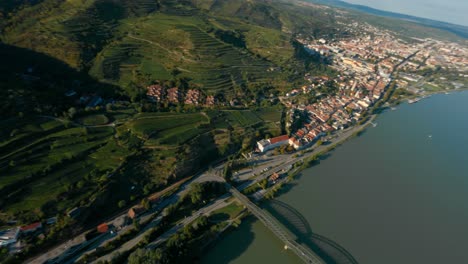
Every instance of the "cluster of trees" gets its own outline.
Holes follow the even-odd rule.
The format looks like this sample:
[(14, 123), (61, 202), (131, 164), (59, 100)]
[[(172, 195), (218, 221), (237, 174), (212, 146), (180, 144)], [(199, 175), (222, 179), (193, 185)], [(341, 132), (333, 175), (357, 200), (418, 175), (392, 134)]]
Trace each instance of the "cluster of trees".
[(203, 244), (201, 242), (199, 238), (202, 235), (213, 225), (208, 222), (207, 217), (202, 216), (193, 223), (184, 227), (182, 231), (175, 234), (170, 238), (167, 241), (163, 247), (158, 248), (155, 250), (150, 250), (139, 248), (128, 257), (128, 264), (149, 264), (158, 263), (162, 264), (177, 263), (192, 263), (194, 255)]

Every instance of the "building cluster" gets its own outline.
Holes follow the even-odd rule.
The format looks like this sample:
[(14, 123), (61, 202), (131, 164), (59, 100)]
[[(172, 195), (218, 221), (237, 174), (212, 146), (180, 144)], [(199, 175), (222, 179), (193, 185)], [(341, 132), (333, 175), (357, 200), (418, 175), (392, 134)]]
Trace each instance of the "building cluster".
[[(292, 133), (287, 143), (297, 149), (301, 149), (312, 145), (325, 135), (336, 130), (344, 129), (359, 121), (365, 111), (382, 98), (391, 81), (395, 78), (392, 74), (398, 69), (399, 74), (396, 83), (409, 89), (408, 84), (421, 81), (423, 77), (415, 73), (424, 68), (437, 66), (446, 69), (453, 69), (466, 73), (468, 65), (468, 49), (457, 43), (451, 43), (429, 39), (414, 39), (410, 42), (397, 38), (390, 31), (382, 30), (368, 24), (353, 23), (350, 27), (350, 31), (355, 37), (338, 40), (313, 39), (301, 36), (297, 39), (306, 49), (310, 53), (323, 58), (331, 63), (331, 67), (340, 73), (337, 77), (304, 75), (308, 85), (288, 91), (282, 102), (290, 108), (288, 125), (292, 125), (299, 111), (299, 118), (306, 118), (303, 126)], [(337, 87), (338, 91), (333, 95), (323, 96), (316, 102), (312, 104), (297, 104), (294, 98), (299, 95), (311, 93), (319, 88), (331, 85)], [(278, 146), (286, 144), (282, 135), (281, 140), (274, 139), (258, 141), (258, 149), (263, 152)], [(318, 91), (314, 95), (321, 95)]]
[(183, 103), (187, 105), (204, 106), (208, 106), (208, 107), (216, 105), (217, 102), (214, 96), (205, 96), (200, 90), (196, 89), (190, 89), (185, 92), (177, 87), (173, 87), (168, 89), (159, 84), (147, 86), (147, 93), (148, 98), (154, 102), (168, 102), (172, 104), (176, 104)]
[[(402, 87), (413, 89), (414, 80), (420, 80), (422, 76), (417, 72), (427, 69), (441, 68), (458, 74), (459, 82), (453, 83), (443, 77), (438, 81), (440, 86), (459, 88), (464, 86), (468, 81), (468, 46), (459, 43), (432, 39), (428, 38), (424, 39), (413, 38), (409, 40), (404, 40), (395, 36), (391, 31), (383, 30), (365, 23), (355, 23), (346, 25), (354, 37), (330, 41), (322, 39), (314, 39), (301, 36), (298, 40), (309, 52), (326, 58), (332, 62), (332, 67), (338, 71), (342, 76), (357, 77), (358, 81), (365, 82), (369, 80), (361, 80), (374, 74), (384, 78), (389, 78), (397, 67), (400, 73), (406, 73), (403, 78), (398, 78), (397, 82)], [(439, 86), (434, 83), (428, 83), (433, 86)]]
[[(40, 239), (44, 237), (43, 233), (44, 227), (42, 222), (36, 222), (23, 226), (18, 226), (3, 230), (0, 230), (0, 248), (4, 247), (8, 249), (10, 253), (16, 253), (21, 252), (25, 244), (23, 238), (31, 236), (36, 236)], [(48, 225), (52, 225), (56, 223), (57, 219), (55, 216), (46, 220), (45, 223)]]

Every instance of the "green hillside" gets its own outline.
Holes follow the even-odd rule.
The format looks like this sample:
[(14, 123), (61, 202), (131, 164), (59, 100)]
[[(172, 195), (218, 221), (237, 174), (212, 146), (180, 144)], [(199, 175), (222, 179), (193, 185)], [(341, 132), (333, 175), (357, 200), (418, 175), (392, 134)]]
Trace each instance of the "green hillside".
[(73, 68), (87, 72), (96, 79), (126, 88), (131, 83), (142, 85), (155, 80), (170, 80), (175, 78), (174, 69), (181, 73), (176, 78), (189, 78), (193, 84), (202, 88), (207, 94), (228, 93), (233, 95), (258, 84), (272, 83), (278, 84), (287, 77), (268, 69), (278, 67), (291, 67), (289, 62), (293, 57), (294, 51), (291, 42), (291, 30), (285, 30), (286, 24), (291, 24), (288, 15), (284, 15), (274, 5), (241, 0), (229, 1), (153, 1), (147, 0), (125, 1), (97, 0), (92, 1), (76, 0), (71, 1), (51, 0), (43, 0), (18, 9), (2, 20), (4, 28), (1, 41), (9, 44), (34, 50), (63, 61)]

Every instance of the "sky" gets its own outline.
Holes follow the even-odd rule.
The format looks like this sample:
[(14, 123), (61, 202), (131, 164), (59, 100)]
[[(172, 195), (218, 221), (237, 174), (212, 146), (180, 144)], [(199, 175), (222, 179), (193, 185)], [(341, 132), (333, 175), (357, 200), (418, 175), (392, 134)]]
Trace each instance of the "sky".
[(426, 18), (462, 25), (468, 26), (468, 0), (342, 0), (349, 3), (350, 3), (363, 5), (377, 9)]

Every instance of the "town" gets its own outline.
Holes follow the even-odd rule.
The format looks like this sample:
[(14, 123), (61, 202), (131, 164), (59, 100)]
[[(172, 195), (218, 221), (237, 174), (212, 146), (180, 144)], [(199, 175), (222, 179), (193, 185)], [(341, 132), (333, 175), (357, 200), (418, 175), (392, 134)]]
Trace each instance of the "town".
[[(313, 76), (310, 72), (304, 76), (305, 84), (300, 87), (287, 91), (276, 99), (287, 109), (286, 124), (287, 134), (258, 141), (252, 151), (258, 156), (279, 147), (288, 145), (298, 152), (321, 144), (323, 138), (343, 130), (365, 123), (372, 114), (371, 110), (381, 102), (386, 102), (396, 89), (404, 90), (410, 96), (422, 96), (429, 93), (466, 88), (468, 77), (468, 48), (456, 43), (452, 43), (431, 39), (418, 39), (404, 40), (399, 38), (392, 33), (366, 24), (350, 24), (350, 31), (362, 33), (355, 37), (344, 39), (316, 39), (306, 36), (297, 36), (297, 41), (301, 43), (309, 54), (328, 64), (337, 74)], [(200, 89), (192, 88), (183, 91), (177, 87), (166, 87), (155, 80), (155, 83), (146, 87), (146, 96), (151, 102), (166, 105), (187, 105), (210, 108), (217, 106), (236, 107), (239, 100), (234, 99), (227, 102), (212, 95), (205, 95)], [(56, 224), (58, 218), (52, 217), (43, 223), (37, 222), (0, 231), (0, 247), (8, 248), (10, 254), (18, 253), (31, 236), (41, 237), (43, 230)], [(97, 95), (81, 95), (75, 104), (94, 107), (114, 102), (104, 100)], [(150, 200), (151, 205), (146, 209), (142, 206), (132, 206), (124, 217), (133, 220), (147, 213), (149, 207), (159, 206), (159, 198)], [(277, 170), (267, 171), (272, 165), (264, 164), (263, 174), (268, 174), (269, 184), (274, 185), (292, 166), (278, 175)], [(111, 232), (120, 232), (114, 226), (104, 223), (97, 227), (93, 235), (104, 234)], [(79, 207), (69, 211), (65, 217), (74, 218), (79, 212)], [(77, 95), (72, 89), (65, 95), (69, 98)], [(118, 228), (123, 228), (128, 221), (122, 221)], [(440, 76), (440, 70), (451, 77)], [(263, 197), (256, 192), (255, 197)]]

